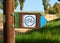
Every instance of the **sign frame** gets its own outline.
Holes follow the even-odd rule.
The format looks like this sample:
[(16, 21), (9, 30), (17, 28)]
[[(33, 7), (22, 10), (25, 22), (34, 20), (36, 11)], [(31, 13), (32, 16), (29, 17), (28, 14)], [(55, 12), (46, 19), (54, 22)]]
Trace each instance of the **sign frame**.
[[(32, 12), (34, 13), (30, 12), (19, 12), (19, 28), (23, 28), (30, 29), (39, 29), (40, 27), (40, 18), (41, 14), (37, 12)], [(34, 27), (26, 27), (22, 26), (23, 24), (23, 16), (26, 15), (35, 15), (36, 17), (36, 26)]]

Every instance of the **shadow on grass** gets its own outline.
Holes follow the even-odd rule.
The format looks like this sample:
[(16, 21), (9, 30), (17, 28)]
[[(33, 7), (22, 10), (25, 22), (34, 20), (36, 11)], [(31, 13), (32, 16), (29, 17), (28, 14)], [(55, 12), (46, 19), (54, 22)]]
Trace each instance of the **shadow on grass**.
[(55, 40), (52, 41), (48, 39), (44, 39), (38, 40), (40, 39), (34, 40), (29, 40), (23, 39), (21, 40), (17, 40), (16, 43), (60, 43), (59, 41)]

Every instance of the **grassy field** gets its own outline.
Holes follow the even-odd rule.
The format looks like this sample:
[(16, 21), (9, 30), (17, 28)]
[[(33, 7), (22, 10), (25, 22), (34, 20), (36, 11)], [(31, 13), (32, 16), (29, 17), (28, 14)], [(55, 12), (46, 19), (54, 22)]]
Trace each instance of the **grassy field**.
[(49, 22), (44, 26), (44, 27), (39, 30), (35, 30), (28, 32), (24, 34), (22, 34), (16, 35), (16, 43), (60, 43), (60, 18), (57, 19)]

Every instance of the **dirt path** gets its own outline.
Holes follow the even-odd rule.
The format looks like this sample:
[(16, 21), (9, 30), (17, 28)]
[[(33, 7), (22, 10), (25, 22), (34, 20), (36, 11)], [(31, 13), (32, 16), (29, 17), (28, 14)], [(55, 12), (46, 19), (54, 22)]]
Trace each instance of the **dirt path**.
[(47, 21), (49, 21), (59, 18), (54, 14), (46, 14), (45, 17)]

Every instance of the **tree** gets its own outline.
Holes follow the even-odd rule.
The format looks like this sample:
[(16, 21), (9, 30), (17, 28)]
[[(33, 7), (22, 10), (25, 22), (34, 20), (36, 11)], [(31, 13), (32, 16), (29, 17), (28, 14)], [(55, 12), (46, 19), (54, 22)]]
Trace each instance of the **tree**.
[(0, 0), (0, 9), (3, 9), (3, 5), (1, 4), (3, 4), (3, 0)]
[(60, 3), (60, 0), (58, 0), (59, 1)]
[(22, 12), (24, 4), (25, 0), (19, 0), (20, 4), (20, 9)]
[(3, 6), (0, 2), (0, 9), (3, 9)]
[(18, 5), (18, 4), (17, 0), (14, 0), (14, 4), (15, 10), (16, 8)]
[(56, 13), (60, 13), (60, 3), (58, 3), (56, 2), (53, 7), (54, 9), (55, 7)]
[[(0, 0), (0, 9), (3, 9), (3, 0)], [(15, 10), (16, 8), (18, 5), (18, 4), (17, 0), (14, 0), (14, 4)]]
[(53, 9), (52, 5), (50, 8), (49, 6), (49, 14), (56, 14), (56, 11), (54, 7)]
[(55, 14), (60, 13), (60, 3), (58, 3), (56, 2), (53, 6), (49, 8), (49, 14)]
[(44, 8), (45, 13), (48, 13), (48, 9), (50, 5), (49, 2), (51, 0), (42, 0)]

